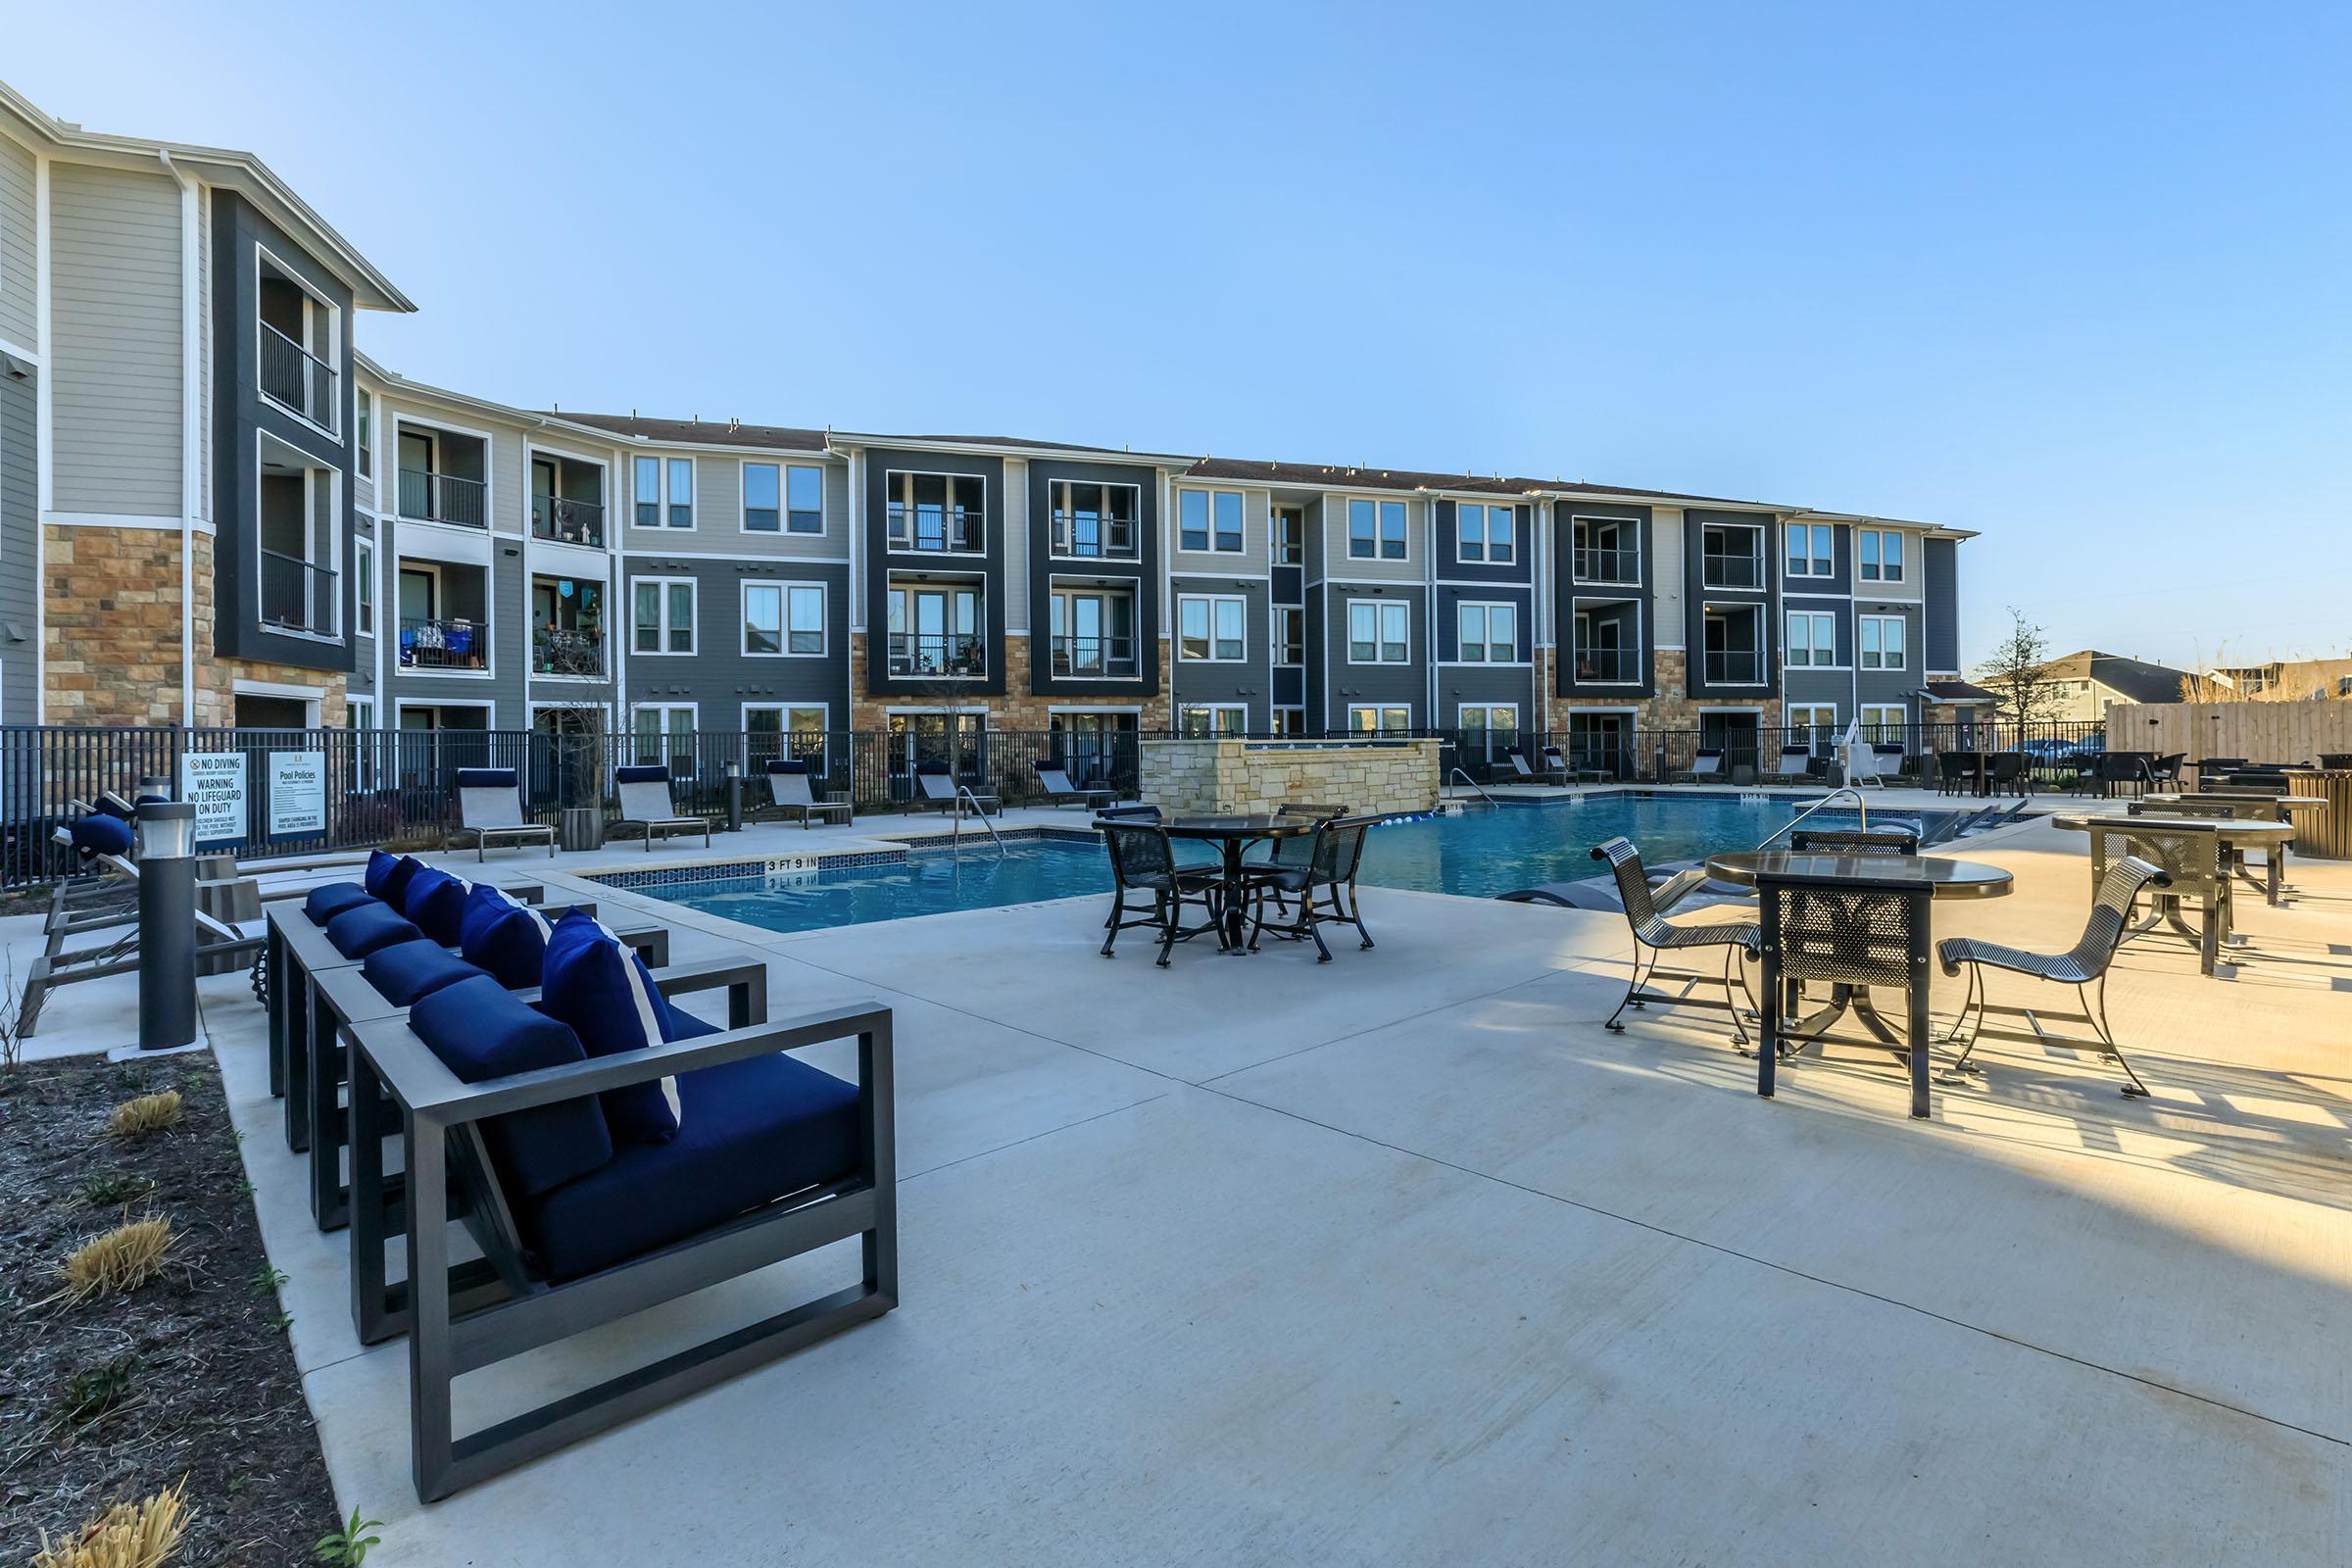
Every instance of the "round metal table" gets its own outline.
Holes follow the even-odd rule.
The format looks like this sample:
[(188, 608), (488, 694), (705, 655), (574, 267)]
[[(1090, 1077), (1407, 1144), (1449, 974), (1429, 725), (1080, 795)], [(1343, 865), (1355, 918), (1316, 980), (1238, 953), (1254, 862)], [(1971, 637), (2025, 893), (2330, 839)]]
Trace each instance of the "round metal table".
[(1760, 871), (1783, 876), (1823, 876), (1844, 881), (1882, 877), (1890, 883), (1929, 880), (1936, 899), (1974, 899), (2006, 896), (2014, 881), (2008, 870), (1976, 862), (1934, 857), (1750, 851), (1718, 854), (1705, 861), (1709, 876), (1743, 886), (1753, 886)]
[(1243, 853), (1250, 843), (1312, 835), (1320, 825), (1319, 818), (1305, 815), (1269, 813), (1172, 817), (1160, 824), (1169, 838), (1216, 843), (1220, 846), (1222, 862), (1222, 917), (1226, 954), (1238, 956), (1248, 951), (1244, 943), (1246, 879)]

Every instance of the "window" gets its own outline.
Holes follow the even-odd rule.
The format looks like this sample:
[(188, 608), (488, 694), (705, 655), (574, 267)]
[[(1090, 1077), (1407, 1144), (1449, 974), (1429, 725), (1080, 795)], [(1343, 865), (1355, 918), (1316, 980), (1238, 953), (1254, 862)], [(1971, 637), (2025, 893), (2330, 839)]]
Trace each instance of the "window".
[(891, 586), (887, 598), (890, 673), (895, 676), (981, 677), (987, 671), (980, 630), (980, 593), (972, 587)]
[(1788, 618), (1787, 664), (1791, 667), (1818, 665), (1827, 666), (1836, 664), (1835, 614), (1823, 612), (1789, 612)]
[(1465, 662), (1516, 662), (1516, 605), (1509, 603), (1463, 603), (1458, 606), (1458, 660)]
[(743, 707), (743, 722), (747, 737), (747, 760), (760, 770), (769, 759), (784, 758), (807, 761), (812, 774), (828, 773), (827, 757), (828, 709), (822, 705), (748, 704)]
[(1870, 741), (1891, 742), (1904, 740), (1908, 714), (1901, 705), (1863, 705), (1858, 711), (1862, 729), (1861, 738)]
[(374, 573), (372, 545), (365, 539), (356, 542), (357, 580), (356, 584), (358, 631), (361, 635), (372, 635), (374, 630), (373, 604)]
[(1409, 606), (1401, 602), (1384, 602), (1357, 599), (1348, 601), (1349, 663), (1404, 663), (1409, 662)]
[(1461, 732), (1460, 751), (1462, 755), (1492, 762), (1504, 758), (1509, 748), (1517, 744), (1517, 705), (1463, 705), (1457, 709), (1457, 727)]
[(1638, 581), (1640, 576), (1639, 526), (1632, 518), (1573, 517), (1573, 574), (1578, 581), (1609, 583)]
[(1133, 677), (1139, 672), (1133, 634), (1134, 601), (1130, 593), (1089, 588), (1056, 588), (1053, 594), (1050, 635), (1053, 673), (1056, 676), (1104, 677)]
[(1787, 526), (1788, 569), (1788, 576), (1832, 576), (1835, 572), (1831, 527), (1821, 524), (1790, 523)]
[(1389, 735), (1407, 735), (1411, 729), (1410, 709), (1403, 706), (1351, 706), (1348, 710), (1348, 727), (1352, 734)]
[(890, 471), (886, 476), (888, 507), (888, 536), (892, 549), (968, 554), (985, 552), (985, 481), (969, 475)]
[(1905, 645), (1905, 619), (1900, 616), (1878, 616), (1866, 615), (1859, 618), (1860, 666), (1865, 669), (1902, 670), (1906, 667)]
[(1794, 745), (1831, 743), (1838, 737), (1836, 705), (1827, 704), (1805, 705), (1788, 705), (1785, 710), (1785, 723), (1789, 731), (1788, 744)]
[(375, 727), (373, 700), (354, 698), (347, 701), (346, 729), (358, 731), (370, 730)]
[(661, 523), (661, 460), (650, 457), (637, 457), (633, 465), (634, 525), (640, 527), (659, 527)]
[[(685, 457), (665, 460), (640, 456), (633, 461), (633, 525), (650, 528), (666, 526), (676, 529), (693, 529), (694, 460)], [(749, 480), (747, 471), (747, 506)]]
[(1304, 637), (1304, 614), (1301, 607), (1277, 606), (1272, 609), (1272, 660), (1276, 665), (1299, 665), (1303, 664)]
[(693, 654), (696, 650), (695, 627), (696, 585), (692, 579), (637, 578), (632, 580), (632, 652), (648, 655)]
[(1134, 559), (1137, 553), (1140, 491), (1137, 486), (1055, 480), (1051, 485), (1052, 551), (1059, 557)]
[(1178, 726), (1180, 735), (1190, 738), (1242, 737), (1248, 732), (1248, 709), (1242, 705), (1186, 704), (1178, 708)]
[(1764, 588), (1765, 574), (1761, 560), (1762, 536), (1759, 527), (1740, 525), (1708, 525), (1701, 529), (1702, 585), (1712, 588)]
[(1406, 535), (1406, 508), (1403, 502), (1352, 499), (1348, 504), (1349, 559), (1407, 560)]
[(666, 466), (667, 501), (666, 514), (668, 526), (673, 529), (691, 529), (694, 525), (693, 500), (695, 464), (692, 459), (669, 459)]
[(1178, 597), (1178, 658), (1190, 662), (1241, 662), (1246, 656), (1246, 600), (1236, 596), (1187, 596)]
[(1875, 530), (1862, 530), (1858, 533), (1859, 574), (1862, 580), (1883, 581), (1899, 581), (1903, 579), (1903, 536), (1897, 532)]
[(1180, 491), (1180, 549), (1194, 552), (1238, 554), (1244, 552), (1244, 496), (1238, 492)]
[(744, 626), (742, 652), (748, 656), (821, 656), (825, 651), (825, 590), (822, 584), (795, 584), (768, 582), (747, 582), (743, 584)]
[(1460, 561), (1509, 564), (1514, 558), (1515, 510), (1512, 506), (1464, 504), (1457, 508), (1456, 559)]
[(1272, 560), (1274, 564), (1302, 564), (1304, 560), (1304, 522), (1302, 510), (1298, 508), (1279, 508), (1273, 513), (1272, 531)]
[(632, 707), (632, 725), (635, 760), (641, 764), (660, 763), (689, 768), (693, 767), (696, 708), (694, 704), (645, 704)]
[(771, 463), (747, 463), (742, 466), (743, 497), (742, 530), (746, 531), (776, 532), (781, 529), (781, 477), (779, 466)]
[(372, 395), (368, 389), (361, 389), (356, 392), (358, 449), (357, 458), (357, 471), (364, 476), (372, 475)]
[(1305, 710), (1301, 707), (1276, 707), (1272, 711), (1272, 733), (1279, 737), (1301, 737), (1306, 734)]
[(815, 535), (824, 533), (823, 504), (824, 474), (822, 467), (795, 465), (786, 466), (787, 531), (796, 534)]

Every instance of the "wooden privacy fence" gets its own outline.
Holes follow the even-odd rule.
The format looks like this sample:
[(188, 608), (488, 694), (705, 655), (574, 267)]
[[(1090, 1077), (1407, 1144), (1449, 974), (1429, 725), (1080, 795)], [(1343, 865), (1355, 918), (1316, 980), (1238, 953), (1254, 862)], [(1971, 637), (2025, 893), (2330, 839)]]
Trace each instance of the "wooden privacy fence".
[(2109, 706), (2105, 720), (2109, 750), (2183, 754), (2192, 760), (2213, 757), (2242, 758), (2254, 762), (2314, 762), (2323, 753), (2352, 753), (2352, 701), (2323, 700), (2270, 703), (2253, 702)]

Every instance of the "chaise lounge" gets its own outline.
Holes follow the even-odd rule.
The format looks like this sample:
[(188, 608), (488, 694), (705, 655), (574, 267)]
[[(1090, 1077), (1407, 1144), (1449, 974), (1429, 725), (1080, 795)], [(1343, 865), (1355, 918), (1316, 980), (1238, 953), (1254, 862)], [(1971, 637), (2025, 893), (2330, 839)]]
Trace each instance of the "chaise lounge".
[(619, 814), (609, 824), (608, 831), (630, 826), (640, 830), (650, 855), (658, 838), (701, 832), (708, 849), (710, 839), (710, 825), (706, 818), (679, 815), (675, 811), (668, 767), (659, 764), (622, 765), (614, 772)]
[(552, 858), (557, 849), (556, 830), (552, 825), (528, 822), (521, 813), (518, 775), (516, 768), (460, 768), (456, 775), (461, 816), (461, 826), (444, 834), (444, 849), (463, 848), (468, 841), (477, 850), (477, 863), (485, 860), (489, 847), (545, 845)]

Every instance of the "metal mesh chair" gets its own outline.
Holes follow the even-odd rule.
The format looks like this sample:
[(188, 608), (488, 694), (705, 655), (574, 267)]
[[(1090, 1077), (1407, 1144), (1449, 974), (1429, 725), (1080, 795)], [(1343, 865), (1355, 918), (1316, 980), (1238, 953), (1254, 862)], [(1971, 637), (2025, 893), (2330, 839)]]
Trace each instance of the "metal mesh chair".
[(1813, 829), (1792, 831), (1789, 840), (1791, 852), (1798, 853), (1867, 854), (1897, 856), (1917, 856), (1919, 849), (1917, 832), (1905, 829)]
[[(1924, 1119), (1930, 1115), (1928, 994), (1933, 887), (1929, 882), (1846, 881), (1764, 872), (1757, 875), (1765, 998), (1758, 1093), (1772, 1096), (1775, 1063), (1820, 1039), (1828, 1021), (1851, 1006), (1865, 1021), (1876, 1024), (1877, 1010), (1868, 1004), (1870, 987), (1896, 987), (1905, 992), (1909, 1026), (1903, 1037), (1876, 1029), (1907, 1062), (1912, 1089), (1911, 1116)], [(1832, 985), (1833, 1010), (1821, 1021), (1790, 1027), (1787, 1021), (1805, 983)]]
[(2013, 751), (1994, 754), (1988, 760), (1988, 786), (1995, 793), (2004, 793), (2013, 788), (2022, 798), (2032, 793), (2032, 772), (2021, 753)]
[[(2233, 928), (2233, 906), (2230, 858), (2216, 830), (2183, 821), (2176, 829), (2166, 819), (2141, 817), (2128, 831), (2119, 827), (2092, 827), (2090, 834), (2094, 890), (2104, 890), (2111, 867), (2137, 857), (2160, 870), (2165, 880), (2149, 895), (2157, 916), (2126, 931), (2124, 941), (2163, 920), (2199, 948), (2201, 973), (2211, 975)], [(2182, 917), (2183, 905), (2192, 900), (2200, 906), (2201, 927), (2192, 931)]]
[[(1218, 934), (1220, 949), (1224, 944), (1218, 895), (1222, 874), (1214, 868), (1178, 866), (1167, 833), (1154, 821), (1100, 819), (1098, 825), (1104, 837), (1114, 880), (1114, 906), (1103, 925), (1107, 933), (1100, 953), (1106, 957), (1115, 956), (1113, 947), (1118, 931), (1141, 926), (1152, 928), (1161, 934), (1156, 966), (1167, 967), (1174, 944), (1205, 932)], [(1207, 917), (1202, 924), (1187, 927), (1182, 919), (1184, 905), (1198, 899)], [(1150, 912), (1128, 906), (1131, 894), (1149, 895)]]
[[(1323, 924), (1349, 923), (1358, 931), (1361, 951), (1375, 947), (1361, 918), (1356, 883), (1366, 831), (1380, 820), (1377, 816), (1325, 817), (1311, 837), (1277, 842), (1308, 845), (1304, 864), (1271, 864), (1252, 868), (1249, 878), (1252, 899), (1250, 947), (1254, 952), (1259, 936), (1268, 929), (1284, 940), (1313, 940), (1322, 962), (1333, 956), (1319, 930)], [(1270, 896), (1286, 910), (1292, 899), (1297, 901), (1297, 911), (1288, 925), (1271, 925), (1264, 919), (1265, 904)], [(1318, 906), (1317, 894), (1323, 895), (1330, 907)]]
[(1969, 969), (1968, 990), (1948, 1043), (1963, 1048), (1944, 1077), (1955, 1082), (1967, 1071), (1987, 1011), (2024, 1016), (2042, 1041), (2066, 1043), (2043, 1030), (2035, 1008), (1988, 1005), (1982, 970), (1988, 966), (2077, 988), (2083, 1011), (2071, 1015), (2090, 1024), (2097, 1034), (2100, 1054), (2123, 1068), (2129, 1081), (2121, 1093), (2132, 1099), (2150, 1093), (2117, 1046), (2105, 1015), (2104, 991), (2107, 972), (2130, 925), (2133, 904), (2144, 887), (2166, 888), (2170, 879), (2158, 866), (2130, 856), (2111, 864), (2100, 882), (2083, 934), (2073, 949), (2058, 955), (2040, 955), (1962, 936), (1938, 943), (1937, 955), (1946, 975), (1957, 975), (1964, 964)]
[[(1638, 848), (1628, 839), (1617, 836), (1592, 849), (1592, 858), (1608, 862), (1636, 943), (1633, 974), (1626, 994), (1603, 1026), (1613, 1032), (1623, 1032), (1621, 1014), (1629, 1007), (1643, 1011), (1649, 1004), (1716, 1007), (1731, 1013), (1737, 1042), (1744, 1054), (1748, 1041), (1741, 1019), (1742, 1005), (1751, 1012), (1755, 1003), (1738, 959), (1742, 953), (1751, 960), (1761, 956), (1761, 930), (1756, 922), (1714, 922), (1679, 926), (1664, 919), (1643, 868)], [(1660, 969), (1658, 956), (1662, 952), (1698, 950), (1712, 947), (1724, 948), (1724, 969), (1721, 975)], [(1661, 978), (1682, 982), (1686, 990), (1677, 997), (1644, 989), (1647, 982)], [(1689, 988), (1695, 985), (1720, 985), (1726, 991), (1723, 1002), (1690, 996)]]
[(1973, 759), (1966, 753), (1944, 753), (1938, 755), (1939, 784), (1938, 793), (1956, 796), (1964, 793), (1973, 764)]

